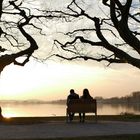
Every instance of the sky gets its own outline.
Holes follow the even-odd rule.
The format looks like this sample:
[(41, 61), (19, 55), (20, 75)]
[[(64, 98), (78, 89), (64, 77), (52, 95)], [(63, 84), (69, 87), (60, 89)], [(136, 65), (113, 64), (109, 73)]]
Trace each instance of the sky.
[(125, 65), (115, 64), (108, 67), (98, 63), (94, 62), (76, 61), (72, 62), (64, 61), (60, 62), (52, 61), (46, 61), (46, 63), (41, 63), (34, 60), (31, 60), (28, 64), (23, 67), (12, 65), (5, 68), (0, 77), (0, 100), (23, 100), (30, 99), (49, 100), (53, 100), (66, 99), (70, 89), (74, 89), (76, 93), (77, 93), (81, 96), (84, 88), (89, 88), (90, 93), (93, 97), (100, 96), (107, 98), (118, 96), (119, 97), (125, 96), (130, 94), (135, 91), (140, 91), (140, 85), (139, 87), (140, 79), (140, 70), (136, 68), (129, 65)]
[[(0, 99), (5, 100), (5, 99), (22, 100), (29, 99), (52, 100), (65, 99), (69, 93), (69, 91), (72, 87), (80, 96), (84, 88), (89, 88), (90, 93), (93, 97), (100, 96), (107, 98), (117, 96), (119, 97), (128, 95), (135, 91), (140, 91), (140, 85), (139, 87), (140, 79), (140, 71), (139, 69), (129, 65), (114, 64), (108, 67), (107, 68), (104, 64), (100, 64), (96, 62), (86, 61), (76, 61), (72, 62), (64, 61), (61, 62), (48, 60), (43, 63), (38, 62), (32, 59), (30, 62), (23, 67), (13, 65), (13, 64), (7, 67), (3, 71), (0, 76)], [(46, 23), (48, 28), (47, 27), (46, 34), (47, 38), (41, 37), (36, 39), (40, 40), (39, 47), (40, 47), (39, 51), (41, 56), (46, 55), (47, 50), (46, 49), (51, 42), (56, 36), (51, 34), (62, 29), (66, 30), (75, 26), (66, 27), (60, 26), (61, 23), (52, 27), (52, 21)], [(97, 6), (96, 1), (88, 0), (88, 5), (86, 2), (88, 12), (99, 16), (102, 12), (98, 4)], [(52, 0), (48, 3), (44, 4), (45, 1), (43, 0), (41, 6), (45, 6), (51, 7), (55, 3), (58, 8), (61, 9), (60, 3), (64, 3), (64, 0), (60, 0), (63, 2), (56, 3), (56, 0)], [(81, 26), (85, 23), (81, 22), (80, 24)], [(60, 39), (63, 36), (58, 35)], [(36, 0), (36, 5), (39, 5)], [(92, 8), (92, 5), (97, 7)], [(59, 30), (57, 28), (59, 25)], [(90, 11), (94, 10), (94, 12)], [(85, 22), (86, 26), (87, 22)], [(66, 2), (70, 0), (65, 1)]]

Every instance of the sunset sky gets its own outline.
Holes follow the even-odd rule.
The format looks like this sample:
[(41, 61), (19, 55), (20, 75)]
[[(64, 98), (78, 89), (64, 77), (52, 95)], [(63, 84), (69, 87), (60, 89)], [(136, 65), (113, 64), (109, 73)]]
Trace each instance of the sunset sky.
[(139, 87), (140, 79), (140, 70), (131, 66), (127, 65), (112, 65), (109, 67), (107, 67), (102, 64), (97, 63), (93, 62), (87, 62), (81, 61), (79, 64), (79, 61), (71, 62), (66, 61), (60, 62), (49, 61), (45, 63), (40, 63), (33, 60), (24, 67), (22, 67), (11, 65), (9, 67), (5, 68), (1, 75), (0, 82), (0, 99), (11, 99), (18, 100), (33, 99), (50, 100), (65, 99), (68, 94), (70, 89), (73, 88), (81, 96), (83, 88), (88, 88), (90, 92), (93, 97), (98, 96), (102, 96), (106, 98), (116, 96), (124, 96), (129, 94), (135, 91), (140, 91), (140, 85)]
[[(30, 62), (23, 67), (11, 65), (7, 67), (3, 71), (0, 76), (0, 100), (10, 99), (17, 100), (33, 99), (50, 100), (66, 99), (70, 89), (73, 88), (81, 96), (84, 88), (88, 88), (90, 92), (93, 97), (97, 96), (101, 96), (107, 98), (117, 96), (125, 96), (130, 94), (135, 91), (140, 91), (140, 69), (134, 67), (126, 64), (125, 65), (117, 64), (113, 64), (107, 67), (102, 63), (101, 64), (96, 62), (90, 61), (77, 61), (71, 62), (65, 61), (59, 62), (61, 61), (54, 61), (48, 60), (43, 63), (38, 62), (32, 59)], [(73, 23), (70, 24), (70, 26), (67, 26), (68, 22), (65, 26), (62, 26), (64, 23), (56, 21), (48, 20), (46, 24), (46, 28), (44, 28), (43, 32), (46, 33), (46, 37), (38, 36), (35, 38), (39, 46), (39, 50), (35, 51), (38, 53), (34, 56), (39, 56), (44, 59), (47, 53), (49, 54), (52, 49), (52, 44), (56, 36), (63, 41), (66, 39), (60, 34), (60, 32), (74, 28)], [(89, 13), (94, 14), (99, 17), (105, 14), (107, 8), (104, 9), (104, 6), (101, 11), (102, 1), (87, 0), (87, 3), (84, 3), (86, 7), (85, 8)], [(45, 7), (43, 8), (50, 7), (57, 8), (61, 9), (62, 7), (67, 5), (70, 0), (58, 0), (60, 1), (52, 0), (48, 1), (50, 2), (44, 0), (40, 1), (36, 0), (36, 2), (32, 1), (36, 7), (40, 8), (41, 7)], [(77, 27), (86, 25), (88, 22), (81, 22), (77, 21)], [(109, 40), (116, 42), (116, 37), (114, 41), (109, 35), (108, 35)], [(25, 1), (25, 7), (28, 5)], [(138, 3), (138, 0), (133, 1)], [(55, 35), (56, 31), (59, 34)], [(94, 25), (90, 23), (89, 22), (89, 25)], [(97, 51), (91, 51), (94, 53)], [(91, 37), (95, 37), (94, 35)]]

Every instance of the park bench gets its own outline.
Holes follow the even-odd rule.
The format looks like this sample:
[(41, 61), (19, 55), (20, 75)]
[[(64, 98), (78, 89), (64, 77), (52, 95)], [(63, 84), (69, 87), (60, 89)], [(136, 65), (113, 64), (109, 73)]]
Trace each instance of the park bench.
[(71, 113), (95, 113), (95, 119), (97, 122), (97, 103), (95, 99), (74, 99), (70, 101), (66, 109), (66, 120), (68, 123), (68, 114)]

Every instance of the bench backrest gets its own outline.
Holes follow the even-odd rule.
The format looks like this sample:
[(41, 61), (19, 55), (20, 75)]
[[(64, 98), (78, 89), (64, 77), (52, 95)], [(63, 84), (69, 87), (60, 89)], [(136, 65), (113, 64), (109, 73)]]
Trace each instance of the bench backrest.
[(74, 113), (91, 113), (92, 112), (96, 114), (97, 112), (97, 104), (95, 99), (89, 99), (91, 100), (87, 99), (73, 99), (75, 100), (71, 100), (67, 108), (67, 113), (73, 112)]

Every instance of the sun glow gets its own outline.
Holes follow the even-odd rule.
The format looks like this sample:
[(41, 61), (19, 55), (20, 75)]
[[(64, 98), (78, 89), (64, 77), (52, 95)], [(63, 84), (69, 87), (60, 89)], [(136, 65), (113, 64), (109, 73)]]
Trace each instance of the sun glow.
[(74, 88), (77, 93), (81, 96), (83, 88), (88, 88), (93, 97), (98, 96), (108, 97), (119, 96), (125, 95), (131, 93), (131, 91), (139, 90), (139, 82), (134, 83), (139, 80), (139, 72), (136, 73), (136, 69), (133, 70), (129, 68), (118, 70), (107, 68), (100, 67), (96, 65), (93, 66), (84, 64), (82, 62), (78, 63), (79, 62), (71, 63), (57, 63), (53, 61), (49, 62), (46, 64), (39, 63), (35, 61), (30, 61), (26, 66), (22, 67), (11, 65), (9, 67), (5, 68), (0, 77), (0, 100), (10, 99), (17, 100), (35, 99), (48, 100), (65, 99), (70, 89)]
[(72, 87), (75, 88), (83, 86), (87, 86), (91, 80), (97, 81), (96, 80), (100, 78), (99, 74), (103, 72), (97, 68), (96, 69), (92, 69), (89, 67), (73, 64), (62, 64), (53, 62), (47, 63), (49, 64), (44, 64), (36, 62), (31, 62), (33, 63), (28, 64), (24, 67), (22, 67), (11, 65), (5, 69), (1, 75), (0, 82), (0, 93), (1, 99), (17, 99), (40, 98), (44, 99), (45, 94), (50, 95), (54, 93), (57, 97), (59, 92), (60, 96), (63, 93), (67, 90), (68, 90)]
[(8, 112), (10, 113), (6, 112), (8, 113), (3, 114), (3, 117), (7, 119), (9, 119), (16, 116), (16, 113), (12, 113)]

